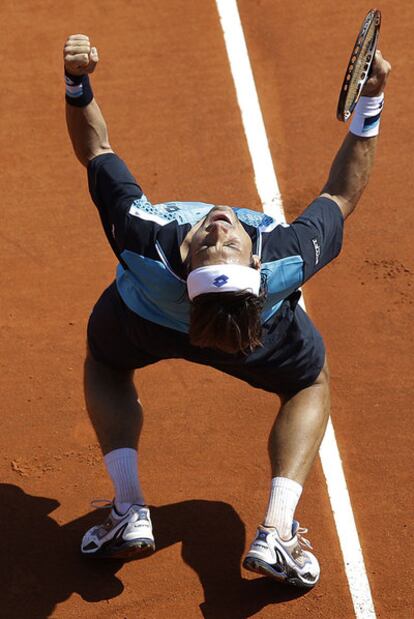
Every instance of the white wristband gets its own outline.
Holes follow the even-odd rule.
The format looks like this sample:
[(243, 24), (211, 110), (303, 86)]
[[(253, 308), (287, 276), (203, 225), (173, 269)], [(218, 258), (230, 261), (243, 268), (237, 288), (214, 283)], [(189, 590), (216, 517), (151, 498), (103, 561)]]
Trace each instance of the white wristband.
[(350, 127), (350, 131), (355, 135), (368, 138), (378, 135), (379, 131), (380, 119), (384, 101), (384, 93), (375, 97), (369, 97), (361, 96), (354, 110)]

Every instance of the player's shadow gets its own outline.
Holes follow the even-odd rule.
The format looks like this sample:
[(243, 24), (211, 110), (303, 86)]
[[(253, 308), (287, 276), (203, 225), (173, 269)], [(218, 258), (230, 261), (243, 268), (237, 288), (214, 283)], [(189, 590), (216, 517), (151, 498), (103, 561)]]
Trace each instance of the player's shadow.
[[(124, 588), (116, 574), (122, 566), (122, 560), (88, 561), (79, 556), (79, 541), (86, 529), (100, 521), (103, 515), (93, 512), (62, 526), (47, 515), (59, 506), (57, 500), (29, 495), (16, 486), (9, 484), (0, 484), (0, 609), (10, 619), (45, 619), (51, 615), (56, 605), (77, 592), (85, 601), (94, 602), (112, 598), (121, 594)], [(196, 571), (203, 587), (205, 600), (200, 606), (205, 619), (242, 619), (252, 616), (266, 605), (289, 600), (304, 594), (301, 590), (283, 586), (263, 578), (243, 579), (240, 572), (240, 563), (245, 544), (245, 531), (244, 526), (234, 509), (227, 503), (196, 500), (151, 508), (158, 551), (178, 542), (182, 542), (182, 555), (185, 562)]]
[(182, 558), (197, 573), (204, 590), (204, 601), (200, 607), (205, 619), (245, 619), (254, 615), (267, 605), (290, 600), (304, 595), (306, 590), (284, 585), (263, 577), (249, 579), (241, 577), (241, 566), (242, 556), (245, 549), (245, 527), (235, 510), (228, 503), (199, 500), (192, 500), (151, 509), (158, 550), (180, 541), (182, 545)]
[(97, 522), (96, 514), (92, 513), (61, 526), (47, 514), (59, 507), (59, 502), (53, 499), (29, 495), (16, 486), (9, 484), (0, 484), (0, 615), (12, 619), (43, 619), (50, 617), (57, 603), (64, 601), (75, 592), (90, 602), (112, 598), (122, 593), (124, 587), (115, 574), (123, 566), (121, 561), (87, 563), (79, 556), (79, 540), (84, 530)]

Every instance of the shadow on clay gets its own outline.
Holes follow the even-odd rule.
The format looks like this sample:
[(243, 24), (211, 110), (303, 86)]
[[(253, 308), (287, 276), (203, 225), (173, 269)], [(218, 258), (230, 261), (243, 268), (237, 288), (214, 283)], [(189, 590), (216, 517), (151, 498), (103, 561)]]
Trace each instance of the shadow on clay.
[(85, 530), (97, 522), (96, 514), (92, 513), (61, 526), (47, 515), (59, 507), (59, 502), (53, 499), (29, 495), (13, 484), (0, 484), (0, 580), (1, 584), (0, 603), (0, 615), (12, 619), (45, 619), (51, 615), (56, 605), (65, 600), (74, 593), (91, 602), (115, 597), (121, 594), (124, 588), (122, 582), (114, 575), (123, 566), (121, 561), (87, 563), (79, 554), (79, 541)]
[(235, 510), (228, 503), (199, 500), (192, 500), (151, 509), (158, 551), (177, 542), (182, 542), (182, 558), (197, 574), (203, 587), (205, 600), (200, 606), (204, 619), (243, 619), (253, 616), (266, 606), (295, 599), (304, 595), (309, 591), (284, 585), (263, 577), (249, 579), (241, 577), (241, 563), (245, 547), (245, 527)]
[[(92, 561), (83, 559), (79, 553), (79, 544), (84, 531), (102, 520), (102, 513), (92, 512), (61, 527), (49, 514), (59, 506), (57, 500), (29, 495), (16, 486), (9, 484), (0, 484), (0, 525), (1, 529), (0, 548), (1, 609), (9, 619), (45, 619), (51, 615), (56, 605), (67, 599), (75, 592), (86, 601), (94, 602), (113, 598), (121, 594), (124, 588), (116, 574), (124, 563), (119, 560)], [(205, 601), (199, 606), (205, 619), (244, 619), (252, 616), (268, 605), (300, 597), (307, 591), (281, 585), (264, 578), (245, 579), (241, 577), (241, 561), (245, 546), (245, 531), (243, 523), (233, 508), (226, 503), (198, 500), (151, 508), (158, 552), (175, 543), (182, 542), (182, 555), (184, 560), (197, 574), (203, 587)]]

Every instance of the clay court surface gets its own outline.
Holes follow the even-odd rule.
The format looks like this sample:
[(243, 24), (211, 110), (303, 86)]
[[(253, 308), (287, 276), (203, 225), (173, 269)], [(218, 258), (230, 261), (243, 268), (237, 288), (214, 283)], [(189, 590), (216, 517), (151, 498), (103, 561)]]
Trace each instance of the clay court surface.
[[(108, 122), (112, 147), (124, 158), (152, 201), (195, 200), (261, 209), (215, 2), (211, 0), (28, 1), (2, 0), (1, 245), (2, 421), (0, 437), (1, 598), (0, 616), (9, 619), (79, 618), (152, 619), (175, 617), (182, 619), (306, 618), (347, 619), (355, 616), (320, 461), (315, 464), (296, 515), (307, 528), (323, 571), (318, 587), (304, 594), (242, 571), (239, 564), (266, 507), (269, 475), (266, 441), (278, 405), (277, 398), (209, 369), (177, 361), (151, 367), (137, 373), (137, 386), (147, 414), (141, 445), (142, 480), (152, 511), (158, 550), (151, 558), (125, 564), (82, 562), (77, 550), (84, 531), (105, 515), (90, 508), (92, 498), (113, 496), (83, 404), (82, 375), (86, 321), (94, 301), (113, 277), (115, 263), (87, 191), (86, 174), (73, 155), (65, 127), (61, 50), (66, 36), (79, 32), (89, 34), (102, 59), (93, 80), (94, 92)], [(413, 76), (412, 34), (414, 10), (407, 0), (383, 0), (381, 48), (394, 66), (388, 89), (377, 161), (367, 193), (346, 226), (345, 246), (339, 258), (304, 287), (307, 308), (326, 340), (332, 373), (333, 419), (377, 615), (380, 619), (412, 618), (412, 448), (414, 263), (413, 256)], [(238, 5), (288, 221), (293, 218), (319, 193), (346, 128), (335, 119), (337, 93), (356, 29), (370, 6), (364, 2), (238, 0)]]

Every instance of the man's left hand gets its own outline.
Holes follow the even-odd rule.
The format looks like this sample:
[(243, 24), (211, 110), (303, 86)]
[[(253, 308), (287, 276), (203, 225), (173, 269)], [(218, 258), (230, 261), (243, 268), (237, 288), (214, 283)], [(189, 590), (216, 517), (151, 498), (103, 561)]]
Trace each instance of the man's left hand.
[(79, 76), (88, 74), (94, 71), (99, 60), (97, 49), (90, 46), (89, 36), (81, 34), (76, 34), (68, 37), (65, 44), (63, 52), (64, 60), (64, 66), (67, 73)]

